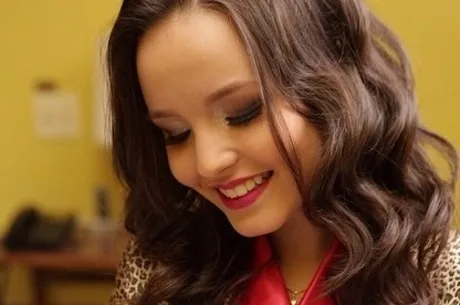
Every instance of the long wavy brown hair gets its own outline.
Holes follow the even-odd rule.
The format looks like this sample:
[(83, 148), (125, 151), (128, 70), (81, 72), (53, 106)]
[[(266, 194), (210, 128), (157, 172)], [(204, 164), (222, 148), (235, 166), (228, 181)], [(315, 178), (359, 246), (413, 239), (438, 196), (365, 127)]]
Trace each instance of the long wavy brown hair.
[[(195, 192), (178, 183), (171, 174), (161, 132), (148, 120), (147, 107), (140, 89), (136, 68), (136, 53), (139, 40), (147, 30), (173, 12), (198, 6), (219, 12), (233, 22), (246, 48), (259, 79), (271, 128), (280, 151), (296, 179), (297, 185), (304, 198), (304, 212), (309, 221), (330, 231), (342, 242), (346, 251), (332, 270), (327, 289), (341, 305), (377, 305), (438, 304), (437, 296), (428, 278), (440, 253), (446, 245), (453, 217), (454, 191), (458, 163), (456, 152), (446, 140), (422, 127), (418, 118), (413, 78), (408, 59), (397, 37), (359, 0), (124, 0), (107, 47), (113, 117), (113, 151), (116, 169), (127, 190), (125, 226), (136, 238), (141, 251), (153, 260), (158, 262), (138, 304), (156, 304), (165, 299), (172, 304), (223, 304), (228, 296), (237, 297), (244, 289), (246, 281), (251, 277), (248, 262), (251, 255), (251, 241), (237, 234), (221, 212)], [(321, 136), (324, 150), (312, 184), (306, 187), (298, 163), (298, 156), (302, 152), (283, 145), (284, 125), (270, 101), (271, 91), (268, 84), (273, 84), (296, 110), (317, 129)], [(450, 176), (443, 180), (424, 151), (429, 144), (442, 154), (450, 167)]]

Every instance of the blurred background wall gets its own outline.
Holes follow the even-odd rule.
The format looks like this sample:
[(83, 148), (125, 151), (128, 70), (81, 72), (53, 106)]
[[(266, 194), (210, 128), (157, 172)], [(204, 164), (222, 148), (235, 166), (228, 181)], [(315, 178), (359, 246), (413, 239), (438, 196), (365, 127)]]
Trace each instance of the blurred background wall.
[(458, 150), (460, 146), (460, 41), (460, 2), (455, 0), (441, 0), (437, 1), (423, 0), (370, 0), (371, 7), (395, 30), (402, 40), (410, 56), (415, 74), (417, 90), (419, 97), (421, 118), (424, 124), (433, 129), (453, 142)]
[[(121, 2), (117, 0), (85, 0), (73, 1), (51, 0), (0, 0), (0, 232), (5, 231), (11, 219), (25, 202), (36, 202), (43, 210), (53, 214), (75, 213), (82, 218), (90, 218), (96, 213), (95, 190), (99, 185), (108, 189), (115, 215), (119, 215), (121, 210), (120, 197), (115, 178), (111, 170), (110, 151), (97, 143), (94, 135), (93, 112), (95, 100), (95, 80), (98, 38), (108, 30)], [(74, 138), (55, 140), (39, 139), (34, 130), (32, 104), (34, 87), (37, 81), (51, 80), (64, 90), (71, 92), (78, 98), (79, 130)], [(85, 289), (64, 285), (50, 291), (52, 302), (63, 304), (105, 304), (109, 287), (92, 287), (89, 283)], [(15, 268), (9, 280), (7, 302), (14, 304), (27, 304), (30, 299), (30, 279), (27, 270)]]
[[(19, 203), (29, 200), (39, 202), (46, 209), (62, 212), (73, 210), (82, 215), (91, 215), (94, 211), (94, 190), (99, 185), (111, 187), (114, 181), (110, 167), (109, 151), (96, 144), (94, 139), (93, 108), (95, 101), (96, 40), (109, 26), (118, 8), (120, 1), (114, 0), (92, 0), (70, 1), (48, 0), (25, 0), (5, 1), (1, 0), (0, 5), (0, 99), (1, 106), (0, 135), (1, 142), (0, 163), (0, 230), (4, 228)], [(51, 80), (63, 89), (74, 93), (78, 100), (78, 109), (80, 117), (80, 130), (74, 139), (50, 140), (40, 138), (35, 134), (32, 109), (33, 89), (36, 81)]]
[[(460, 2), (456, 0), (441, 0), (437, 1), (423, 0), (368, 0), (369, 5), (400, 37), (410, 57), (415, 76), (417, 93), (419, 98), (419, 108), (422, 122), (425, 126), (438, 133), (450, 141), (458, 151), (460, 147), (460, 48)], [(443, 174), (447, 173), (446, 163), (439, 161), (439, 156), (434, 153), (433, 158)], [(457, 191), (457, 203), (460, 199), (460, 192)], [(460, 183), (457, 183), (457, 190), (460, 186)], [(457, 211), (457, 219), (460, 214)]]
[[(85, 0), (73, 1), (51, 0), (0, 0), (0, 232), (4, 232), (10, 221), (23, 202), (34, 201), (44, 210), (57, 214), (73, 212), (82, 218), (90, 218), (96, 213), (94, 192), (97, 187), (102, 186), (108, 190), (116, 220), (120, 218), (122, 207), (120, 189), (111, 170), (110, 150), (103, 147), (94, 140), (93, 110), (95, 101), (96, 44), (98, 37), (108, 29), (121, 2), (117, 0)], [(460, 60), (460, 2), (456, 0), (370, 0), (370, 4), (381, 17), (400, 35), (410, 54), (415, 72), (420, 102), (421, 116), (426, 125), (449, 139), (460, 148), (460, 88), (459, 84)], [(74, 93), (78, 100), (79, 130), (74, 138), (49, 141), (36, 136), (34, 129), (32, 102), (34, 85), (41, 80), (53, 80), (60, 88)], [(111, 287), (88, 285), (82, 288), (64, 285), (53, 290), (51, 300), (53, 304), (87, 304), (103, 304)], [(9, 283), (7, 300), (9, 304), (28, 304), (30, 297), (30, 280), (27, 271), (19, 268), (13, 272)]]

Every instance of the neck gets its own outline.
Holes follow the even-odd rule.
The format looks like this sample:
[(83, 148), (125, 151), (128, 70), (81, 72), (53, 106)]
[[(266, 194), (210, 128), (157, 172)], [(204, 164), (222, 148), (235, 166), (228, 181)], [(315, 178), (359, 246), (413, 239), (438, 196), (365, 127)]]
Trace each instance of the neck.
[(271, 236), (275, 250), (279, 257), (281, 271), (284, 278), (286, 286), (291, 290), (297, 291), (304, 290), (308, 285), (324, 257), (330, 249), (334, 240), (333, 236), (325, 230), (312, 225), (306, 218), (300, 209), (296, 214), (292, 215), (288, 222)]

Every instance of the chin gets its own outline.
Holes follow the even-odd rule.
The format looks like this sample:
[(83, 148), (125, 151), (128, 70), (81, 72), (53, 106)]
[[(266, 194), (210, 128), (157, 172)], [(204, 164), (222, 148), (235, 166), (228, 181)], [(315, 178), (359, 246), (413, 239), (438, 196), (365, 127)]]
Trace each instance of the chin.
[(247, 219), (242, 220), (240, 219), (237, 220), (229, 218), (229, 221), (236, 232), (243, 236), (248, 238), (266, 235), (270, 234), (276, 231), (284, 225), (285, 221), (281, 219)]

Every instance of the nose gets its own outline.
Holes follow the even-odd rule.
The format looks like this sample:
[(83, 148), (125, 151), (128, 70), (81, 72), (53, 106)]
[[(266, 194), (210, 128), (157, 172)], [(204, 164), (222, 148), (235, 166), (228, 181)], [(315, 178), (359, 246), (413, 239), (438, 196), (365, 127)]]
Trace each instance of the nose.
[(196, 168), (197, 172), (200, 177), (205, 179), (209, 182), (214, 182), (219, 181), (225, 178), (224, 176), (228, 175), (232, 168), (237, 162), (238, 158), (238, 154), (231, 140), (228, 139), (223, 135), (216, 133), (207, 133), (195, 138)]

